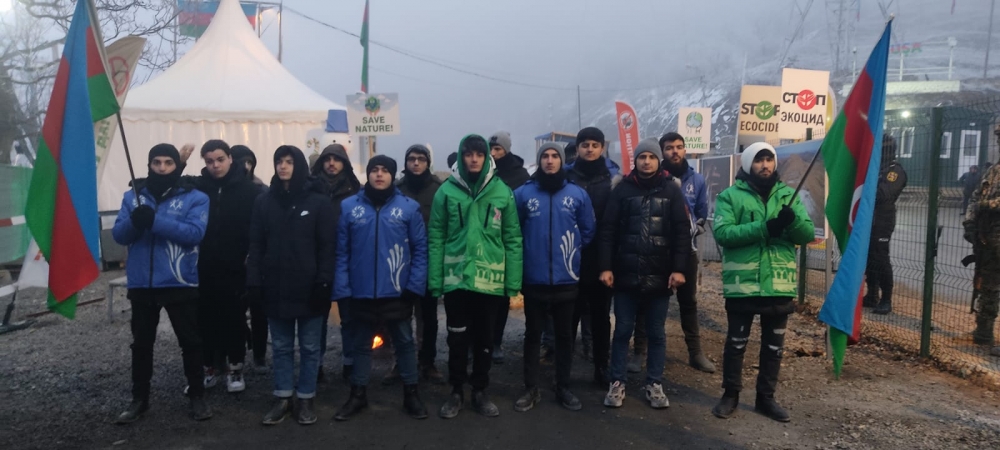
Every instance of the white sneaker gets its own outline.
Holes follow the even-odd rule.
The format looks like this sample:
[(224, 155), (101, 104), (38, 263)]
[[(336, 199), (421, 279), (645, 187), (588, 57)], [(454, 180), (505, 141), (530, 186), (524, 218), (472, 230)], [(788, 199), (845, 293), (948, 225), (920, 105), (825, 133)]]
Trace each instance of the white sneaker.
[(229, 372), (227, 375), (227, 392), (232, 393), (241, 392), (245, 390), (246, 386), (242, 373), (243, 368), (243, 364), (229, 364)]
[(213, 387), (217, 385), (219, 377), (217, 376), (213, 367), (209, 367), (205, 366), (204, 369), (204, 383), (203, 381), (204, 388), (208, 389)]
[(625, 385), (618, 381), (616, 381), (610, 385), (609, 390), (604, 401), (604, 405), (609, 407), (618, 408), (622, 406), (625, 395)]
[(644, 386), (647, 401), (649, 401), (651, 407), (655, 409), (663, 409), (669, 407), (669, 401), (663, 390), (661, 383), (651, 383)]

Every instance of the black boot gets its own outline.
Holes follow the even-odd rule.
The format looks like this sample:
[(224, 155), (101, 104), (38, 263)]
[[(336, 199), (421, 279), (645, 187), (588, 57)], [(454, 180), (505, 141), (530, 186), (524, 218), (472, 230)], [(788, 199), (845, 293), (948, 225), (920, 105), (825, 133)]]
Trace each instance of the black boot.
[(302, 425), (309, 425), (313, 424), (317, 421), (317, 417), (314, 411), (314, 398), (303, 399), (299, 398), (297, 407), (296, 416), (297, 422)]
[(875, 295), (875, 290), (869, 288), (868, 293), (863, 297), (862, 304), (863, 307), (873, 308), (877, 306), (878, 300), (876, 293)]
[(608, 371), (606, 367), (596, 367), (594, 373), (594, 377), (593, 379), (596, 386), (605, 391), (611, 383), (610, 379), (608, 375)]
[(366, 387), (362, 386), (352, 385), (350, 395), (348, 399), (345, 403), (335, 414), (333, 418), (338, 421), (345, 421), (360, 412), (368, 406), (366, 391)]
[(133, 399), (128, 408), (117, 417), (115, 421), (116, 424), (129, 424), (139, 419), (143, 413), (145, 413), (149, 408), (149, 404), (147, 399)]
[(556, 396), (560, 403), (563, 407), (572, 411), (577, 411), (582, 409), (582, 404), (580, 401), (568, 388), (558, 387), (556, 390)]
[(409, 416), (416, 419), (425, 419), (429, 416), (427, 410), (424, 404), (419, 397), (417, 384), (404, 386), (404, 408)]
[(727, 390), (722, 397), (717, 405), (712, 410), (712, 414), (718, 418), (727, 419), (731, 417), (736, 412), (739, 402), (739, 391), (731, 391)]
[(708, 373), (714, 373), (716, 369), (715, 365), (699, 350), (697, 351), (693, 351), (689, 353), (689, 365), (697, 370)]
[(880, 315), (889, 315), (892, 311), (891, 299), (883, 298), (879, 304), (875, 308), (873, 312)]
[(523, 395), (515, 401), (514, 410), (518, 412), (526, 412), (533, 408), (541, 399), (539, 390), (535, 387), (527, 389)]
[(464, 402), (463, 394), (460, 390), (451, 394), (446, 402), (442, 406), (439, 411), (439, 417), (446, 419), (450, 419), (456, 417), (463, 408)]
[(491, 401), (485, 391), (477, 390), (473, 392), (473, 405), (478, 413), (487, 417), (496, 417), (500, 414), (499, 409), (494, 402)]
[(203, 397), (192, 397), (190, 400), (190, 414), (192, 419), (196, 421), (202, 421), (207, 420), (213, 417), (213, 413), (205, 401)]
[(270, 410), (265, 415), (262, 421), (262, 425), (275, 425), (280, 423), (290, 414), (292, 403), (291, 397), (277, 397)]
[(756, 399), (755, 410), (759, 413), (774, 420), (781, 422), (790, 422), (790, 418), (788, 413), (785, 409), (778, 405), (773, 396), (762, 395), (758, 395)]

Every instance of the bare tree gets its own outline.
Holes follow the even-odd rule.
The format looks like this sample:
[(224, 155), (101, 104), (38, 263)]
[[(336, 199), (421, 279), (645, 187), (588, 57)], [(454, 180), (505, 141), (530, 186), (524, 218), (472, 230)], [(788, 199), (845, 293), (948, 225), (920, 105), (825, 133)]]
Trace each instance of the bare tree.
[[(17, 0), (14, 10), (0, 16), (0, 155), (5, 154), (12, 142), (33, 139), (38, 135), (60, 58), (61, 48), (70, 25), (76, 2), (72, 0)], [(131, 35), (145, 37), (149, 40), (138, 63), (150, 73), (159, 72), (175, 62), (174, 45), (180, 40), (191, 39), (178, 36), (175, 22), (177, 11), (175, 0), (95, 0), (105, 45), (122, 37)]]

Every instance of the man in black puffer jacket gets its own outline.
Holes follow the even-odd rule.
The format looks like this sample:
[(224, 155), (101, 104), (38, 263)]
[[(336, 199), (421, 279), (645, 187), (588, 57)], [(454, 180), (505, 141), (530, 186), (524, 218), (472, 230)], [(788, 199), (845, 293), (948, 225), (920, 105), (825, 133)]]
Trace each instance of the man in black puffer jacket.
[[(205, 388), (217, 385), (218, 377), (214, 365), (228, 360), (227, 391), (233, 393), (245, 391), (243, 372), (246, 350), (246, 315), (248, 304), (245, 296), (246, 260), (249, 248), (249, 229), (254, 202), (261, 192), (247, 176), (243, 164), (235, 163), (230, 146), (222, 140), (215, 139), (206, 141), (199, 152), (206, 166), (201, 172), (201, 176), (189, 178), (193, 185), (209, 197), (210, 203), (207, 229), (199, 251), (198, 266), (200, 283), (199, 290), (199, 326), (204, 344), (205, 366)], [(182, 152), (182, 159), (185, 163), (191, 147), (185, 146)]]
[[(254, 207), (250, 230), (250, 249), (247, 264), (247, 284), (250, 297), (261, 302), (268, 318), (272, 341), (274, 391), (275, 403), (263, 419), (263, 425), (274, 425), (281, 422), (292, 410), (292, 394), (296, 393), (299, 400), (295, 415), (298, 422), (304, 425), (315, 423), (316, 417), (313, 406), (317, 382), (322, 328), (329, 310), (335, 268), (334, 213), (330, 200), (319, 192), (309, 179), (309, 168), (305, 157), (297, 147), (281, 146), (274, 153), (275, 173), (269, 191), (258, 198)], [(293, 381), (295, 337), (298, 336), (299, 359), (298, 382)]]
[[(361, 185), (354, 171), (345, 147), (341, 144), (333, 143), (326, 147), (312, 165), (311, 172), (318, 189), (326, 195), (332, 201), (334, 224), (339, 221), (342, 210), (341, 203), (347, 198), (359, 192)], [(342, 360), (343, 367), (342, 376), (346, 382), (352, 371), (353, 365), (353, 329), (351, 328), (349, 300), (345, 299), (338, 302), (338, 311), (341, 320)], [(321, 336), (320, 361), (318, 379), (321, 383), (325, 379), (322, 365), (327, 348), (328, 323), (324, 323)], [(330, 304), (325, 312), (329, 318)], [(335, 229), (334, 234), (335, 243), (337, 237)]]
[[(600, 273), (598, 259), (598, 239), (583, 248), (581, 256), (581, 270), (579, 296), (575, 310), (574, 323), (580, 321), (584, 311), (588, 311), (590, 316), (593, 344), (594, 382), (603, 389), (609, 385), (607, 369), (610, 347), (610, 322), (611, 290), (599, 281)], [(612, 191), (622, 178), (619, 172), (619, 167), (605, 155), (605, 137), (602, 131), (595, 127), (586, 127), (579, 131), (576, 138), (577, 158), (574, 163), (566, 167), (566, 178), (585, 189), (591, 199), (597, 220), (597, 236), (600, 236), (602, 226), (601, 222)]]
[(664, 329), (669, 298), (673, 290), (685, 283), (684, 274), (691, 250), (691, 223), (682, 191), (660, 167), (662, 153), (656, 139), (647, 139), (640, 142), (635, 151), (635, 169), (612, 191), (602, 222), (599, 238), (601, 281), (615, 292), (614, 304), (616, 323), (613, 340), (610, 370), (611, 383), (604, 404), (610, 407), (620, 407), (625, 395), (626, 367), (629, 341), (633, 333), (636, 315), (641, 306), (646, 312), (646, 328), (648, 339), (647, 374), (644, 389), (646, 398), (654, 409), (667, 408), (669, 403), (662, 386), (666, 346)]
[[(502, 180), (512, 191), (518, 189), (531, 178), (524, 166), (524, 160), (511, 152), (511, 140), (510, 133), (506, 131), (498, 131), (491, 136), (489, 140), (490, 153), (496, 164), (496, 176)], [(505, 357), (502, 347), (503, 338), (510, 307), (509, 298), (507, 303), (501, 306), (496, 319), (494, 334), (494, 345), (493, 360), (495, 364), (503, 364)]]
[[(406, 150), (404, 176), (396, 185), (406, 197), (416, 200), (420, 207), (425, 226), (429, 221), (430, 213), (434, 196), (443, 182), (432, 173), (433, 158), (430, 149), (423, 145), (417, 144)], [(430, 295), (429, 291), (424, 293), (420, 301), (415, 304), (417, 329), (420, 340), (418, 359), (420, 376), (425, 379), (437, 383), (444, 383), (444, 377), (434, 366), (437, 349), (436, 345), (438, 329), (438, 298)]]

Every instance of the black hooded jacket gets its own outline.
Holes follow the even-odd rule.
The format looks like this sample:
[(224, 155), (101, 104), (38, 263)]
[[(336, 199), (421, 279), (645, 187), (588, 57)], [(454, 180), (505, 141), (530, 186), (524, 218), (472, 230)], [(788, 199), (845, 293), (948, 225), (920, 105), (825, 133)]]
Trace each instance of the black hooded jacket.
[(670, 294), (669, 277), (672, 272), (685, 273), (687, 262), (691, 253), (691, 223), (682, 192), (667, 174), (661, 173), (651, 188), (642, 187), (636, 170), (618, 184), (611, 193), (599, 229), (599, 267), (601, 271), (612, 270), (614, 275), (614, 290), (641, 294)]
[[(602, 156), (597, 173), (589, 175), (580, 169), (581, 160), (577, 159), (575, 164), (566, 168), (566, 178), (586, 190), (592, 202), (597, 222), (597, 236), (600, 237), (601, 224), (612, 190), (620, 182), (622, 177), (616, 173), (614, 175), (608, 167), (609, 163)], [(581, 251), (580, 281), (597, 283), (601, 272), (598, 267), (599, 251), (598, 238), (596, 238), (589, 244)]]
[[(333, 202), (335, 224), (339, 222), (342, 201), (360, 191), (361, 185), (353, 170), (352, 164), (344, 148), (338, 145), (329, 145), (320, 155), (312, 165), (311, 172), (318, 189)], [(323, 167), (324, 163), (328, 157), (334, 157), (344, 162), (344, 168), (335, 180), (324, 172)]]
[(332, 283), (335, 270), (335, 230), (337, 225), (331, 201), (322, 193), (322, 189), (309, 179), (309, 167), (304, 155), (296, 147), (282, 146), (275, 153), (275, 160), (289, 154), (294, 158), (295, 166), (289, 190), (285, 190), (277, 175), (272, 179), (269, 191), (258, 198), (255, 204), (250, 229), (250, 248), (247, 266), (247, 287), (261, 287), (264, 313), (269, 317), (285, 319), (309, 317), (325, 314), (329, 307), (329, 301), (314, 301), (312, 296), (315, 285)]
[(506, 156), (496, 161), (496, 170), (495, 174), (513, 191), (520, 187), (530, 179), (530, 175), (524, 166), (524, 160), (520, 157), (512, 153), (508, 152)]
[(245, 264), (249, 247), (250, 224), (255, 201), (262, 191), (248, 178), (243, 165), (234, 162), (226, 176), (219, 180), (213, 179), (206, 169), (202, 169), (202, 176), (189, 178), (193, 185), (208, 196), (210, 201), (208, 223), (205, 236), (200, 246), (198, 267), (200, 284), (204, 286), (232, 285), (242, 288), (246, 275), (246, 268)]

